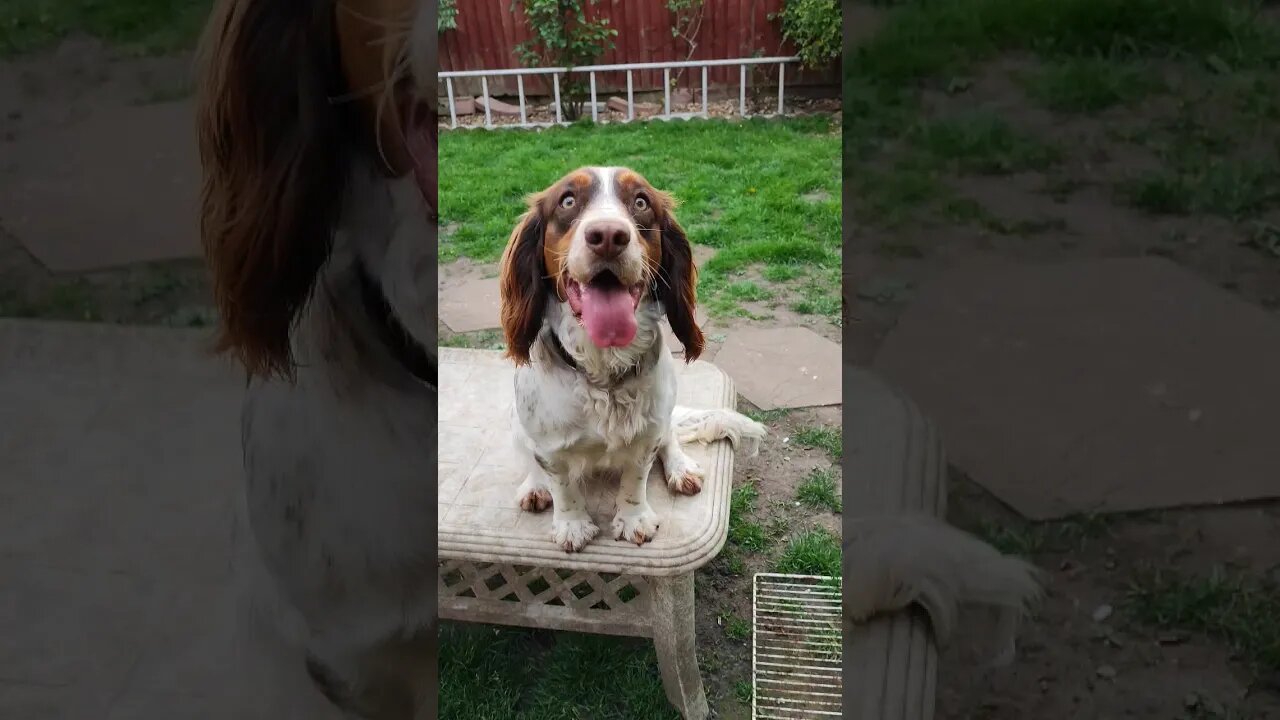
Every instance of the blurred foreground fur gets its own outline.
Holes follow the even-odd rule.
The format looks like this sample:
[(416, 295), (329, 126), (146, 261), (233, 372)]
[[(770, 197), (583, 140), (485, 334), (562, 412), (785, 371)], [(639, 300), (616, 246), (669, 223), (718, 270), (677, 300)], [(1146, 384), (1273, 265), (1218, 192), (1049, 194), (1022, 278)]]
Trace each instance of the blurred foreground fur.
[(928, 613), (937, 645), (946, 646), (952, 638), (962, 605), (989, 606), (1000, 613), (995, 647), (1000, 648), (992, 664), (1006, 664), (1013, 660), (1018, 623), (1043, 596), (1043, 573), (1027, 561), (1004, 555), (979, 539), (932, 516), (921, 514), (858, 518), (844, 540), (844, 583), (843, 600), (846, 622), (863, 623), (878, 614), (899, 612), (916, 603)]

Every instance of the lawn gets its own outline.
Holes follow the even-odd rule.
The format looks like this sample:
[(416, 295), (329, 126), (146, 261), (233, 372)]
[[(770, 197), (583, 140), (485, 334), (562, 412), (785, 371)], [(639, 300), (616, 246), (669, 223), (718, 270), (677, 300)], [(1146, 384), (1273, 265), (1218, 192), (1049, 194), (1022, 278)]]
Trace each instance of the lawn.
[[(1280, 45), (1280, 12), (1274, 4), (1224, 0), (904, 0), (849, 4), (865, 31), (844, 56), (844, 179), (852, 189), (845, 243), (860, 262), (857, 306), (846, 329), (846, 343), (859, 361), (868, 363), (920, 287), (937, 273), (968, 258), (998, 256), (1024, 263), (1158, 255), (1272, 313), (1280, 309)], [(940, 717), (1280, 717), (1280, 617), (1276, 616), (1274, 561), (1262, 550), (1280, 544), (1280, 509), (1274, 502), (1246, 508), (1196, 509), (1032, 523), (1017, 517), (956, 468), (951, 484), (951, 519), (1004, 549), (1031, 558), (1053, 578), (1050, 594), (1037, 619), (1022, 631), (1025, 654), (1010, 671), (983, 670), (958, 651), (947, 654), (940, 667)], [(806, 491), (805, 502), (825, 505), (824, 481), (818, 476)]]
[(837, 126), (827, 116), (779, 120), (658, 122), (593, 126), (586, 124), (542, 131), (456, 131), (443, 134), (439, 154), (441, 223), (439, 257), (442, 264), (464, 257), (479, 262), (493, 262), (500, 255), (526, 195), (546, 187), (574, 168), (586, 165), (624, 165), (637, 170), (657, 187), (673, 193), (681, 205), (677, 213), (692, 243), (717, 250), (700, 274), (700, 301), (714, 316), (763, 315), (769, 307), (785, 306), (795, 313), (839, 320), (839, 273), (841, 261), (840, 138)]
[(0, 58), (47, 48), (69, 34), (84, 34), (101, 39), (123, 50), (144, 54), (190, 50), (208, 15), (213, 0), (4, 0), (0, 5)]

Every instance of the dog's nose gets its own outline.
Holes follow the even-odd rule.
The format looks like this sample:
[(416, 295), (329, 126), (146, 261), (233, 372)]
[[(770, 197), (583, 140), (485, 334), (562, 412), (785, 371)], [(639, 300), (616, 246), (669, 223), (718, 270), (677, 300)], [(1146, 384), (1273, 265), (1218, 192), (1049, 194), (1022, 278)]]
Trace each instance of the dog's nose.
[(630, 229), (625, 223), (613, 220), (597, 220), (585, 229), (585, 235), (587, 244), (596, 254), (605, 259), (610, 259), (619, 255), (629, 242), (630, 236)]

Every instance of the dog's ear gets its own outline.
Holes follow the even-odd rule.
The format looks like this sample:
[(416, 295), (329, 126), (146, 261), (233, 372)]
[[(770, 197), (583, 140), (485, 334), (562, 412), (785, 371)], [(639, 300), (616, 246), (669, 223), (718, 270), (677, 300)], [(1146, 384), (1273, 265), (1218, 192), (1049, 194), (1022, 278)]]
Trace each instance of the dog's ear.
[(536, 204), (521, 217), (510, 237), (501, 259), (500, 270), (500, 286), (501, 322), (507, 347), (507, 355), (518, 365), (529, 363), (531, 348), (541, 328), (547, 301), (546, 273), (543, 260), (543, 244), (546, 225)]
[(659, 203), (661, 210), (661, 251), (660, 278), (657, 284), (657, 295), (664, 309), (673, 332), (683, 345), (685, 362), (691, 362), (699, 357), (704, 347), (704, 338), (695, 318), (697, 272), (692, 255), (692, 249), (685, 232), (673, 214), (673, 201), (665, 199)]
[(274, 0), (219, 0), (201, 38), (198, 65), (197, 131), (203, 177), (201, 200), (201, 237), (220, 320), (216, 349), (237, 356), (251, 375), (294, 377), (295, 364), (289, 342), (293, 323), (309, 299), (319, 271), (329, 255), (342, 197), (353, 130), (349, 110), (331, 99), (344, 94), (332, 13), (327, 3), (291, 3)]

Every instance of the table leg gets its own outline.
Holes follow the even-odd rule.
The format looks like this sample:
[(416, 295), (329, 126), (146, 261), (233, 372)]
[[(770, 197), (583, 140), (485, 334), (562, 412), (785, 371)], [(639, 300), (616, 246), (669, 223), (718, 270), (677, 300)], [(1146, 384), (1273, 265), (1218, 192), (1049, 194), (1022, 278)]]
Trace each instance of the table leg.
[(710, 713), (700, 674), (696, 654), (694, 591), (694, 576), (691, 572), (671, 578), (649, 578), (652, 601), (654, 639), (659, 667), (667, 697), (686, 720), (705, 720)]

